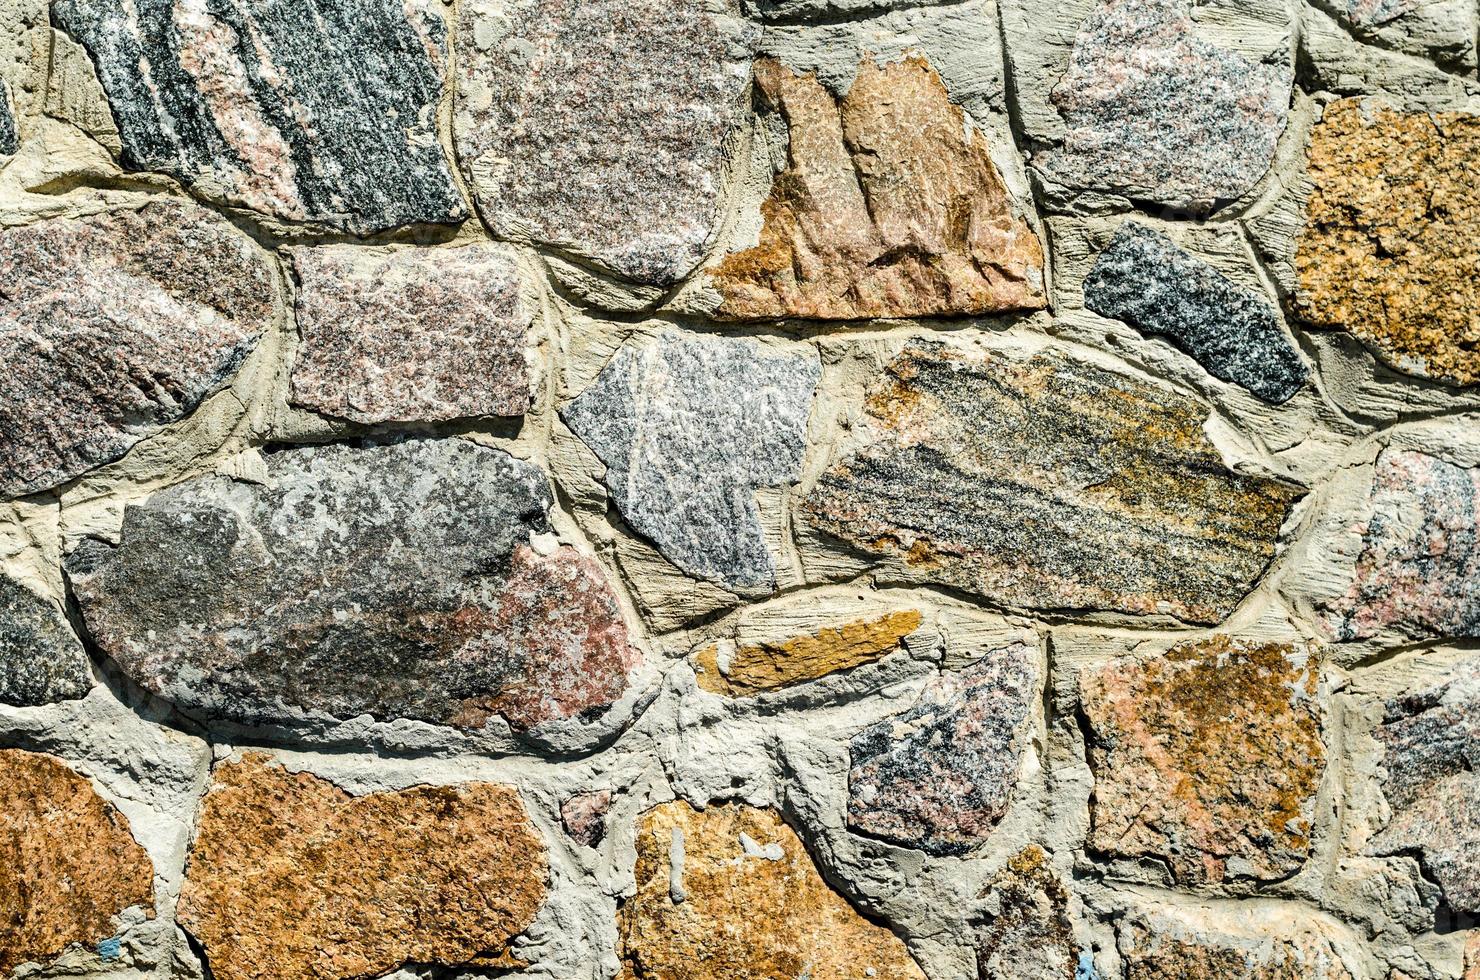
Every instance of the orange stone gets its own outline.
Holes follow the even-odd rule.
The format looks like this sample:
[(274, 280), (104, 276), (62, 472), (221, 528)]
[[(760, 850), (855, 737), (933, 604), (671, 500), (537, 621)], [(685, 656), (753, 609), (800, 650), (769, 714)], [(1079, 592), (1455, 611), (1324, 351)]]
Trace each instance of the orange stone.
[(702, 670), (697, 675), (698, 685), (705, 690), (734, 697), (749, 696), (816, 679), (875, 661), (898, 648), (903, 638), (919, 627), (922, 618), (918, 611), (908, 610), (856, 621), (779, 641), (740, 645), (735, 651), (722, 671), (720, 667), (718, 645), (707, 645), (695, 657)]

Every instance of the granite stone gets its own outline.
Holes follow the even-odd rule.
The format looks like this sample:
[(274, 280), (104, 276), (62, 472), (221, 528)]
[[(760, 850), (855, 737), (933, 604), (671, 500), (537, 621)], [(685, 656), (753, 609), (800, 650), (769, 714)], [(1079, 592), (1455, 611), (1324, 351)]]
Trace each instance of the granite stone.
[(1231, 472), (1202, 429), (1208, 410), (1179, 393), (1075, 359), (1053, 346), (1029, 355), (922, 339), (911, 341), (868, 389), (860, 446), (828, 467), (800, 506), (800, 520), (884, 561), (888, 579), (948, 585), (1008, 606), (1041, 609), (1102, 609), (1134, 614), (1165, 614), (1191, 622), (1218, 623), (1239, 603), (1272, 558), (1279, 529), (1300, 490), (1274, 480)]
[(30, 494), (56, 487), (97, 466), (117, 459), (160, 426), (183, 417), (228, 380), (274, 320), (278, 290), (275, 270), (262, 252), (228, 223), (200, 207), (160, 198), (136, 210), (115, 210), (78, 219), (58, 218), (0, 231), (0, 441), (0, 498)]
[(944, 4), (952, 0), (744, 0), (743, 5), (747, 13), (767, 21), (786, 23), (827, 23), (849, 18), (872, 15), (883, 12)]
[(989, 881), (986, 896), (994, 902), (995, 912), (976, 929), (977, 980), (1093, 980), (1093, 970), (1087, 975), (1079, 970), (1081, 959), (1069, 914), (1069, 891), (1041, 848), (1033, 844), (1009, 859), (1006, 865)]
[(88, 538), (67, 561), (68, 572), (94, 642), (137, 684), (195, 714), (288, 725), (311, 716), (403, 718), (478, 730), (499, 714), (518, 731), (561, 719), (592, 719), (620, 697), (641, 657), (629, 641), (618, 601), (599, 564), (569, 546), (538, 549), (530, 538), (550, 533), (551, 494), (545, 474), (533, 465), (463, 440), (452, 439), (360, 448), (340, 445), (282, 451), (268, 455), (266, 483), (244, 483), (217, 474), (196, 478), (127, 508), (118, 546)]
[(573, 840), (586, 847), (595, 848), (606, 838), (606, 822), (613, 798), (611, 790), (601, 790), (577, 794), (565, 800), (560, 807), (561, 822), (568, 836)]
[(454, 223), (467, 215), (438, 138), (437, 114), (444, 87), (446, 28), (434, 0), (318, 0), (273, 4), (234, 0), (52, 0), (52, 22), (87, 48), (107, 95), (122, 141), (125, 167), (170, 173), (210, 198), (286, 220), (310, 222), (362, 234), (417, 223)]
[(716, 14), (712, 8), (732, 6), (734, 0), (473, 0), (460, 6), (459, 76), (454, 121), (455, 142), (483, 216), (498, 237), (553, 247), (641, 284), (674, 285), (699, 264), (722, 216), (727, 140), (744, 120), (751, 61), (760, 30), (737, 17), (738, 9)]
[(9, 85), (0, 78), (0, 155), (13, 155), (18, 151), (20, 143), (14, 105)]
[(1127, 322), (1145, 334), (1164, 337), (1195, 360), (1215, 378), (1241, 386), (1268, 403), (1283, 404), (1304, 386), (1308, 371), (1284, 327), (1282, 316), (1257, 292), (1234, 284), (1210, 265), (1188, 254), (1159, 232), (1134, 222), (1125, 222), (1082, 283), (1085, 304), (1092, 312)]
[(606, 465), (605, 483), (620, 514), (636, 531), (653, 541), (665, 558), (689, 575), (734, 588), (774, 588), (776, 571), (765, 544), (754, 494), (760, 488), (788, 485), (799, 477), (813, 393), (822, 373), (819, 357), (811, 347), (797, 352), (769, 347), (756, 340), (688, 335), (670, 329), (649, 342), (633, 341), (620, 348), (590, 386), (560, 412), (566, 424)]
[(88, 656), (66, 618), (53, 604), (7, 576), (0, 575), (0, 703), (22, 706), (34, 706), (85, 697), (93, 685)]
[(1420, 0), (1335, 0), (1334, 6), (1343, 18), (1354, 25), (1371, 28), (1389, 23), (1417, 8), (1420, 4)]

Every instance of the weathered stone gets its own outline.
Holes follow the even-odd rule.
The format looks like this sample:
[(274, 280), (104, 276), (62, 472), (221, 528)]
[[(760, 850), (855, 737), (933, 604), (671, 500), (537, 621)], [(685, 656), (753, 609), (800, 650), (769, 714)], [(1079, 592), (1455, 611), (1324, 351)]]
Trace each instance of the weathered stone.
[(70, 625), (60, 611), (49, 602), (9, 577), (0, 575), (0, 703), (23, 706), (33, 706), (85, 697), (93, 685), (87, 655)]
[(308, 773), (291, 774), (257, 753), (218, 767), (204, 803), (180, 901), (179, 920), (201, 944), (217, 980), (339, 980), (381, 976), (405, 964), (486, 967), (522, 965), (508, 953), (510, 942), (528, 927), (544, 900), (549, 873), (545, 848), (515, 788), (487, 783), (415, 788), (356, 797)]
[(1464, 972), (1462, 980), (1480, 980), (1480, 931), (1472, 931), (1465, 945)]
[(733, 587), (775, 587), (775, 568), (764, 542), (754, 494), (758, 488), (788, 484), (799, 476), (813, 391), (821, 375), (820, 360), (813, 349), (793, 352), (772, 349), (754, 340), (696, 336), (668, 330), (649, 343), (635, 342), (622, 346), (588, 389), (561, 411), (563, 420), (607, 466), (605, 483), (619, 512), (634, 529), (654, 542), (665, 557), (687, 574)]
[(1117, 610), (1137, 614), (1163, 613), (1196, 622), (1219, 622), (1235, 607), (1273, 556), (1278, 531), (1298, 491), (1276, 481), (1231, 473), (1202, 430), (1206, 409), (1180, 394), (1076, 360), (1050, 347), (1030, 357), (917, 339), (894, 359), (868, 393), (866, 445), (831, 465), (800, 508), (803, 520), (872, 554), (888, 556), (893, 577), (954, 586), (1012, 606)]
[(1468, 915), (1480, 914), (1480, 774), (1480, 659), (1459, 663), (1441, 685), (1389, 701), (1377, 738), (1383, 747), (1382, 788), (1393, 813), (1392, 820), (1372, 841), (1373, 854), (1418, 853), (1429, 876), (1440, 884), (1448, 907)]
[(1211, 266), (1186, 253), (1163, 234), (1131, 221), (1120, 226), (1110, 246), (1101, 253), (1082, 286), (1086, 307), (1100, 315), (1123, 320), (1144, 333), (1166, 337), (1218, 379), (1239, 385), (1269, 403), (1280, 404), (1292, 397), (1304, 384), (1308, 371), (1283, 327), (1283, 319), (1260, 294), (1234, 284)]
[(727, 257), (714, 271), (712, 280), (724, 299), (718, 315), (741, 319), (796, 317), (830, 319), (987, 314), (1044, 307), (1043, 252), (1037, 237), (1015, 210), (981, 132), (970, 126), (925, 58), (914, 56), (881, 66), (865, 60), (845, 98), (837, 101), (812, 74), (798, 76), (775, 59), (761, 59), (756, 66), (757, 89), (771, 111), (779, 113), (789, 128), (788, 162), (762, 207), (763, 226), (759, 245)]
[(115, 934), (118, 915), (135, 906), (152, 911), (154, 870), (147, 854), (133, 838), (127, 819), (94, 791), (89, 781), (49, 755), (15, 750), (0, 750), (0, 924), (0, 975), (8, 976), (21, 963), (49, 961), (75, 942), (91, 947)]
[(1163, 908), (1128, 917), (1120, 931), (1120, 946), (1128, 980), (1352, 980), (1341, 953), (1326, 931), (1312, 923), (1279, 911), (1261, 911), (1237, 918), (1214, 920), (1198, 911)]
[(699, 263), (721, 216), (725, 142), (742, 121), (756, 29), (731, 14), (712, 14), (703, 3), (647, 0), (475, 0), (460, 6), (460, 74), (454, 124), (458, 154), (468, 170), (483, 216), (497, 236), (555, 246), (643, 284), (669, 285), (683, 278)]
[(0, 78), (0, 155), (12, 155), (18, 151), (20, 143), (14, 108), (9, 86), (4, 80)]
[(1050, 180), (1069, 187), (1104, 191), (1202, 214), (1249, 192), (1268, 169), (1286, 122), (1293, 77), (1290, 66), (1258, 63), (1197, 38), (1188, 0), (1099, 0), (1077, 35), (1068, 71), (1050, 95), (1068, 128), (1062, 144), (1037, 154), (1033, 163)]
[(1418, 6), (1419, 0), (1335, 0), (1335, 6), (1343, 19), (1350, 23), (1363, 27), (1376, 27), (1393, 21), (1414, 9)]
[(1480, 478), (1480, 469), (1464, 468), (1423, 453), (1387, 448), (1378, 456), (1368, 501), (1373, 513), (1364, 526), (1362, 549), (1352, 570), (1352, 581), (1346, 593), (1326, 603), (1326, 624), (1338, 640), (1366, 639), (1390, 628), (1416, 639), (1480, 637)]
[(1315, 699), (1318, 669), (1312, 658), (1289, 644), (1251, 644), (1220, 636), (1181, 645), (1162, 656), (1145, 659), (1126, 656), (1080, 679), (1081, 705), (1090, 727), (1091, 762), (1095, 775), (1090, 846), (1116, 856), (1163, 859), (1179, 884), (1197, 886), (1221, 883), (1232, 876), (1271, 882), (1299, 871), (1310, 851), (1314, 796), (1326, 763), (1319, 706)]
[(136, 683), (192, 712), (254, 722), (291, 723), (309, 716), (407, 718), (478, 729), (497, 713), (517, 729), (598, 714), (621, 695), (637, 662), (615, 596), (599, 565), (567, 545), (544, 554), (529, 544), (530, 535), (549, 533), (550, 490), (541, 470), (498, 451), (453, 439), (368, 448), (333, 446), (279, 452), (268, 456), (266, 485), (240, 483), (219, 475), (197, 478), (127, 508), (119, 546), (89, 539), (69, 558), (68, 569), (91, 635)]
[(1480, 190), (1473, 177), (1480, 150), (1480, 115), (1460, 113), (1405, 113), (1351, 99), (1330, 104), (1313, 132), (1307, 152), (1313, 188), (1296, 254), (1296, 311), (1312, 325), (1348, 331), (1396, 370), (1459, 385), (1480, 384), (1480, 284), (1475, 275), (1474, 241), (1480, 233)]
[(597, 847), (606, 836), (606, 819), (612, 800), (612, 793), (608, 789), (578, 794), (569, 798), (562, 803), (560, 811), (562, 823), (568, 835), (578, 843), (591, 848)]
[(922, 618), (917, 610), (903, 610), (864, 620), (857, 620), (837, 626), (775, 642), (736, 645), (722, 654), (720, 644), (711, 644), (699, 651), (695, 659), (702, 670), (696, 674), (699, 687), (711, 692), (736, 697), (749, 696), (805, 682), (872, 662), (897, 649), (905, 637), (919, 627)]
[(158, 426), (184, 416), (228, 379), (273, 320), (278, 289), (273, 268), (251, 241), (205, 209), (161, 198), (137, 210), (120, 210), (78, 219), (55, 219), (0, 231), (0, 438), (0, 495), (13, 496), (46, 490), (120, 456)]
[(532, 313), (520, 298), (517, 259), (509, 248), (491, 243), (447, 249), (400, 248), (374, 252), (344, 244), (290, 250), (299, 288), (296, 301), (301, 342), (291, 376), (293, 404), (368, 424), (390, 421), (437, 421), (468, 417), (523, 415), (530, 403), (530, 374), (525, 349)]
[(313, 0), (284, 4), (189, 0), (52, 0), (53, 23), (87, 47), (106, 93), (123, 143), (123, 162), (129, 169), (162, 171), (178, 177), (210, 197), (283, 219), (313, 222), (362, 234), (413, 223), (452, 223), (467, 216), (437, 136), (436, 118), (442, 92), (447, 32), (433, 0)]
[(902, 941), (886, 929), (867, 921), (825, 883), (800, 840), (775, 812), (736, 804), (711, 805), (700, 812), (677, 800), (649, 810), (641, 820), (637, 839), (636, 894), (621, 905), (618, 922), (622, 967), (618, 980), (657, 976), (670, 980), (773, 980), (780, 977), (808, 977), (812, 980), (924, 980)]
[(841, 18), (867, 15), (875, 12), (935, 5), (950, 2), (950, 0), (745, 0), (746, 11), (765, 20), (785, 22), (794, 21), (814, 21), (827, 22)]
[(1093, 969), (1079, 972), (1080, 956), (1068, 912), (1069, 894), (1063, 882), (1053, 870), (1043, 849), (1034, 844), (1013, 857), (988, 885), (988, 893), (996, 902), (996, 915), (977, 928), (977, 980), (1091, 980)]

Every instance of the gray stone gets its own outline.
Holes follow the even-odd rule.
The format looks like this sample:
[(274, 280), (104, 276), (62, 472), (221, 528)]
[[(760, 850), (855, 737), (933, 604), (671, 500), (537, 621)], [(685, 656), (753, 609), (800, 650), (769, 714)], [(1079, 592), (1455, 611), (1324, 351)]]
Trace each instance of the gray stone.
[(8, 83), (0, 78), (0, 155), (13, 155), (19, 148), (19, 139), (14, 107)]
[(782, 22), (829, 22), (852, 17), (867, 16), (881, 12), (939, 5), (953, 0), (743, 0), (746, 12), (767, 21)]
[(52, 604), (9, 577), (0, 576), (0, 703), (22, 706), (34, 706), (84, 697), (93, 686), (87, 655), (67, 620)]
[(822, 372), (816, 352), (776, 353), (755, 340), (692, 336), (669, 330), (650, 342), (623, 345), (589, 388), (562, 410), (562, 419), (607, 464), (605, 483), (617, 508), (634, 529), (654, 542), (665, 557), (687, 574), (733, 587), (775, 587), (775, 571), (764, 541), (754, 494), (758, 488), (783, 485), (797, 480), (804, 451), (812, 394)]
[[(697, 266), (721, 216), (725, 140), (744, 119), (752, 55), (759, 31), (730, 13), (714, 14), (697, 0), (472, 0), (460, 6), (460, 41), (455, 139), (484, 217), (499, 238), (527, 239), (572, 253), (639, 283), (674, 284)], [(734, 0), (722, 0), (711, 7), (728, 7)]]
[(1131, 221), (1120, 226), (1110, 246), (1102, 253), (1082, 285), (1086, 306), (1095, 313), (1127, 322), (1145, 334), (1163, 336), (1200, 363), (1213, 377), (1241, 386), (1267, 402), (1279, 405), (1292, 397), (1305, 383), (1308, 371), (1284, 329), (1282, 318), (1258, 293), (1234, 284), (1211, 266), (1186, 253), (1163, 234)]
[(1188, 0), (1099, 0), (1077, 35), (1068, 71), (1050, 95), (1068, 127), (1062, 145), (1037, 153), (1033, 164), (1051, 181), (1074, 188), (1104, 191), (1203, 214), (1248, 192), (1268, 169), (1285, 124), (1293, 79), (1290, 66), (1258, 63), (1197, 38)]
[(963, 854), (985, 841), (1007, 809), (1030, 732), (1031, 707), (1040, 696), (1033, 648), (1023, 641), (992, 651), (979, 663), (958, 674), (946, 674), (930, 684), (912, 709), (862, 730), (852, 741), (847, 820), (853, 830), (936, 855)]
[(443, 93), (446, 31), (434, 0), (310, 0), (271, 4), (238, 0), (53, 0), (53, 22), (87, 48), (109, 100), (123, 144), (122, 162), (130, 169), (162, 171), (179, 177), (210, 197), (281, 218), (365, 233), (416, 223), (452, 223), (467, 217), (437, 135), (437, 110)]
[(267, 484), (246, 484), (216, 474), (187, 481), (126, 510), (119, 546), (89, 539), (68, 559), (67, 568), (88, 629), (98, 645), (139, 685), (192, 713), (246, 721), (291, 724), (308, 716), (408, 718), (478, 730), (496, 713), (520, 730), (553, 720), (597, 716), (623, 693), (640, 657), (629, 642), (618, 603), (599, 565), (569, 546), (536, 550), (530, 536), (548, 532), (551, 496), (545, 475), (535, 466), (461, 439), (366, 447), (332, 446), (280, 451), (267, 457)]
[(229, 379), (275, 317), (279, 290), (276, 268), (258, 248), (229, 223), (200, 207), (160, 198), (137, 210), (119, 210), (77, 219), (54, 219), (0, 231), (0, 492), (0, 497), (30, 494), (58, 486), (96, 466), (117, 459), (161, 425), (182, 418)]

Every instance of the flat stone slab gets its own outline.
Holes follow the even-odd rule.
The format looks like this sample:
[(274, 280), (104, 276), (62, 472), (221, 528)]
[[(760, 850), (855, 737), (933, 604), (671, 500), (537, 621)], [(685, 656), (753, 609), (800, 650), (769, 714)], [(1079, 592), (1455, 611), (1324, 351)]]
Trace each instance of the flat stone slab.
[(89, 659), (73, 629), (60, 610), (48, 601), (9, 577), (0, 575), (0, 703), (22, 706), (34, 706), (85, 697), (93, 685)]
[(529, 926), (545, 899), (548, 875), (547, 852), (516, 788), (488, 783), (418, 787), (355, 797), (311, 773), (289, 773), (259, 753), (217, 766), (204, 802), (180, 900), (179, 919), (204, 949), (212, 975), (222, 980), (344, 980), (385, 975), (407, 964), (476, 968), (524, 966), (508, 952), (509, 943)]
[(1218, 623), (1232, 611), (1272, 559), (1280, 526), (1300, 491), (1281, 482), (1232, 473), (1202, 430), (1208, 410), (1180, 394), (1072, 358), (1053, 347), (1028, 355), (921, 340), (911, 341), (868, 389), (860, 447), (830, 465), (800, 506), (800, 520), (881, 560), (888, 579), (948, 585), (1015, 608), (1110, 610), (1138, 615), (1163, 614), (1191, 622)]
[(292, 372), (292, 404), (369, 425), (394, 421), (426, 422), (485, 416), (519, 416), (528, 409), (531, 395), (530, 367), (525, 353), (533, 310), (521, 301), (517, 258), (506, 246), (479, 243), (456, 248), (371, 250), (349, 245), (289, 249), (297, 283), (296, 314), (301, 339)]
[(247, 484), (217, 474), (193, 479), (126, 509), (120, 545), (87, 539), (66, 564), (92, 639), (137, 684), (190, 712), (251, 723), (292, 724), (311, 717), (409, 719), (478, 730), (499, 714), (518, 731), (558, 720), (596, 717), (623, 694), (641, 656), (630, 644), (618, 601), (599, 564), (568, 546), (537, 548), (530, 539), (550, 532), (551, 497), (546, 475), (533, 465), (458, 438), (366, 448), (330, 446), (283, 451), (267, 456), (267, 484)]
[[(665, 0), (473, 0), (460, 6), (459, 75), (454, 122), (455, 142), (483, 216), (497, 236), (557, 248), (638, 283), (671, 286), (698, 266), (721, 218), (726, 140), (744, 120), (752, 54), (760, 30), (740, 19), (732, 0), (711, 4)], [(715, 14), (705, 7), (733, 9)]]
[(835, 99), (814, 74), (798, 75), (773, 58), (756, 62), (757, 88), (769, 111), (784, 120), (789, 132), (787, 167), (775, 179), (761, 210), (763, 222), (759, 245), (728, 256), (712, 273), (713, 284), (724, 298), (717, 315), (737, 319), (813, 318), (836, 319), (993, 314), (1044, 308), (1043, 251), (1038, 238), (1016, 209), (981, 131), (969, 125), (962, 110), (951, 102), (943, 81), (923, 56), (881, 65), (866, 59), (845, 98)]
[(607, 465), (604, 481), (621, 516), (684, 573), (734, 588), (775, 588), (775, 568), (765, 544), (754, 494), (760, 488), (786, 485), (799, 478), (813, 393), (822, 371), (815, 349), (777, 349), (754, 340), (692, 335), (669, 329), (652, 341), (632, 341), (618, 350), (591, 386), (560, 411), (565, 424)]
[(137, 210), (116, 210), (78, 219), (53, 219), (0, 231), (0, 459), (0, 498), (44, 492), (119, 457), (162, 425), (183, 417), (231, 377), (273, 321), (279, 290), (275, 269), (264, 253), (226, 221), (195, 205), (160, 198)]
[(852, 830), (936, 855), (963, 854), (984, 843), (1006, 811), (1019, 773), (1022, 754), (1032, 736), (1032, 706), (1041, 698), (1035, 648), (1023, 641), (988, 653), (983, 660), (958, 674), (945, 674), (930, 684), (910, 710), (864, 729), (850, 742), (847, 821)]
[(362, 234), (417, 223), (455, 223), (468, 215), (438, 138), (437, 115), (444, 88), (446, 29), (434, 0), (308, 0), (286, 4), (211, 3), (206, 0), (52, 0), (52, 22), (87, 48), (109, 101), (123, 143), (123, 164), (130, 169), (161, 171), (176, 176), (210, 198), (285, 220), (310, 222)]
[(1215, 378), (1241, 386), (1266, 402), (1282, 405), (1304, 386), (1308, 371), (1285, 328), (1282, 316), (1258, 292), (1236, 285), (1211, 266), (1177, 247), (1166, 235), (1131, 221), (1120, 226), (1111, 244), (1100, 255), (1083, 284), (1084, 303), (1092, 312), (1129, 323), (1145, 334), (1164, 337), (1195, 360)]
[(1119, 944), (1129, 979), (1141, 980), (1354, 980), (1344, 963), (1347, 954), (1333, 938), (1330, 926), (1286, 908), (1259, 908), (1221, 916), (1196, 907), (1183, 909), (1157, 907), (1136, 911), (1121, 920)]
[(694, 656), (700, 669), (695, 676), (702, 689), (732, 697), (747, 697), (792, 686), (871, 663), (898, 649), (906, 636), (919, 628), (922, 618), (918, 610), (901, 610), (863, 619), (857, 619), (777, 641), (736, 644), (732, 641), (707, 645)]

